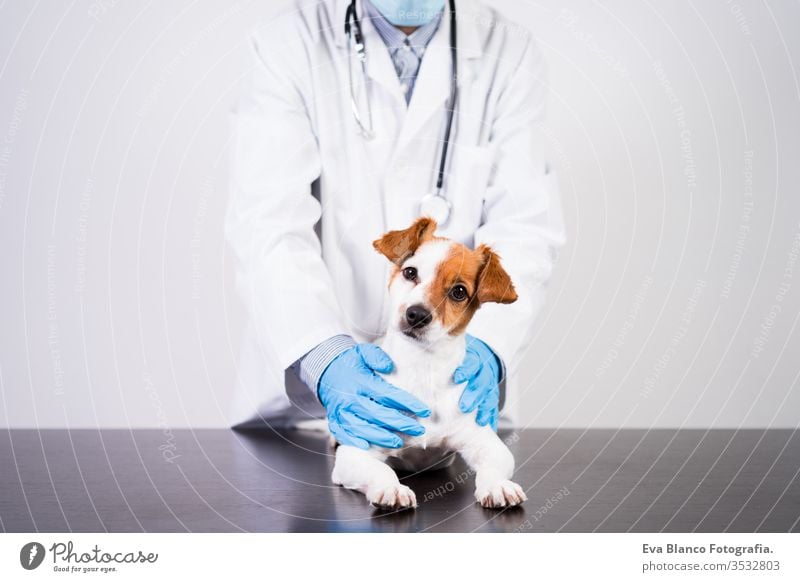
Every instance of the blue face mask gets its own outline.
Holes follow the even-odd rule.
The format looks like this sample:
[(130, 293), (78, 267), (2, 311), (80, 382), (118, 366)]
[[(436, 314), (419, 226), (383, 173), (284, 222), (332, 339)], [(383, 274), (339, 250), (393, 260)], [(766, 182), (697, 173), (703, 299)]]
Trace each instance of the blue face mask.
[(370, 0), (376, 9), (391, 23), (396, 26), (422, 26), (430, 22), (440, 13), (443, 8), (445, 0)]

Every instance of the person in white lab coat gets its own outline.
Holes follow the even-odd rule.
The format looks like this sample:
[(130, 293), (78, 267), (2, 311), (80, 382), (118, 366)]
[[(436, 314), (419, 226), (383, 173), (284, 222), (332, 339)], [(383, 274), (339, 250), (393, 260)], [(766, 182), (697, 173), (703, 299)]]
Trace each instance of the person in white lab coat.
[[(474, 342), (457, 380), (466, 382), (462, 408), (477, 411), (476, 421), (496, 427), (498, 408), (509, 423), (516, 422), (517, 362), (530, 340), (558, 248), (565, 242), (556, 181), (544, 158), (538, 129), (544, 106), (545, 84), (542, 57), (529, 32), (475, 0), (313, 0), (300, 2), (286, 14), (258, 28), (251, 39), (253, 65), (235, 116), (231, 198), (225, 232), (238, 260), (237, 285), (249, 317), (241, 355), (232, 425), (290, 425), (327, 415), (332, 431), (340, 441), (366, 447), (370, 442), (387, 446), (396, 432), (415, 433), (414, 414), (425, 415), (424, 405), (374, 375), (391, 364), (379, 349), (366, 344), (381, 337), (386, 329), (389, 263), (373, 249), (372, 242), (388, 230), (407, 228), (421, 213), (421, 200), (435, 188), (443, 145), (448, 142), (442, 193), (451, 209), (436, 233), (472, 246), (488, 243), (501, 257), (520, 298), (511, 305), (486, 304), (477, 312), (468, 330)], [(357, 19), (366, 59), (362, 69), (353, 19)], [(454, 81), (451, 42), (454, 21), (457, 34)], [(445, 135), (449, 110), (453, 112), (451, 135)], [(343, 418), (340, 408), (356, 412)]]

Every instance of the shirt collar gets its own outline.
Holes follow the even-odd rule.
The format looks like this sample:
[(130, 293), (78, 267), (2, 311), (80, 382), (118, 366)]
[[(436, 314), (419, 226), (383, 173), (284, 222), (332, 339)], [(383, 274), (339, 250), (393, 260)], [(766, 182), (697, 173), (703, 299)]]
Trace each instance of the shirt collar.
[(405, 45), (406, 39), (418, 57), (423, 52), (434, 35), (438, 28), (442, 15), (442, 10), (428, 23), (418, 28), (412, 34), (407, 35), (388, 21), (382, 13), (368, 0), (363, 0), (365, 15), (370, 20), (387, 47), (390, 51), (394, 51)]

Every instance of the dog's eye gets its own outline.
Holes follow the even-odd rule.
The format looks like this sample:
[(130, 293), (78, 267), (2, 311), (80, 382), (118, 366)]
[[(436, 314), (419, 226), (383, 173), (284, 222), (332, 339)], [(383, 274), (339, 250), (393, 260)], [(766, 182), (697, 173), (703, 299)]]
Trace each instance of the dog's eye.
[(459, 302), (463, 301), (467, 299), (468, 295), (466, 288), (462, 285), (457, 285), (450, 289), (449, 295), (452, 300)]
[(403, 276), (406, 280), (413, 281), (417, 280), (417, 269), (413, 267), (408, 267), (402, 270)]

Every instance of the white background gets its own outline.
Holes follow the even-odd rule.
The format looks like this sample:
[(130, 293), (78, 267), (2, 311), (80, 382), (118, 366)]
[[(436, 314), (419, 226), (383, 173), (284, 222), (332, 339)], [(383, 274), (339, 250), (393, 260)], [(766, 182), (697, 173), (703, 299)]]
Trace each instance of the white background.
[[(534, 426), (728, 427), (797, 426), (800, 415), (800, 336), (796, 328), (800, 304), (800, 89), (798, 78), (800, 3), (723, 0), (658, 2), (491, 2), (535, 32), (549, 65), (551, 94), (544, 135), (560, 177), (569, 242), (561, 257), (535, 341), (522, 364), (528, 381), (522, 400), (523, 424)], [(223, 237), (230, 113), (246, 66), (245, 37), (256, 21), (272, 17), (286, 2), (10, 1), (0, 3), (0, 426), (227, 426), (243, 312), (233, 291), (233, 265)]]

